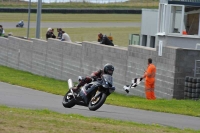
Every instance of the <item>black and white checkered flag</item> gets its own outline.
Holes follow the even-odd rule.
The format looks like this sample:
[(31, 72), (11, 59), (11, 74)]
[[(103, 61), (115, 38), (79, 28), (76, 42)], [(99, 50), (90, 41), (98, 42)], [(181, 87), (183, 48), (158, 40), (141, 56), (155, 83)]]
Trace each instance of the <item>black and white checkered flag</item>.
[(126, 92), (129, 93), (130, 88), (135, 88), (139, 83), (140, 85), (140, 82), (144, 79), (142, 78), (134, 78), (136, 79), (132, 80), (132, 84), (130, 85), (126, 85), (123, 87)]

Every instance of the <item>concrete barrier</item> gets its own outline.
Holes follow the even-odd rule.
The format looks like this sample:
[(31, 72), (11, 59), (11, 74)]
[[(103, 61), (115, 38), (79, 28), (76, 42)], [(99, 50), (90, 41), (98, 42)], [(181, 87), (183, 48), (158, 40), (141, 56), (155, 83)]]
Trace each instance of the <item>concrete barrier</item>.
[(6, 66), (7, 66), (8, 58), (8, 54), (7, 56), (8, 52), (8, 39), (6, 38), (1, 38), (0, 47), (0, 64)]
[[(117, 92), (126, 94), (123, 90), (123, 86), (131, 83), (132, 78), (142, 77), (147, 66), (147, 59), (152, 57), (153, 63), (157, 66), (155, 91), (158, 98), (164, 98), (168, 99), (175, 98), (180, 99), (184, 98), (184, 82), (185, 76), (193, 76), (194, 60), (199, 58), (200, 54), (199, 50), (184, 49), (173, 47), (163, 47), (163, 55), (158, 57), (158, 48), (152, 48), (133, 45), (126, 47), (120, 47), (116, 46), (112, 47), (92, 42), (82, 42), (82, 44), (64, 42), (53, 39), (48, 39), (48, 41), (33, 39), (31, 41), (10, 36), (7, 38), (0, 37), (0, 64), (6, 66), (44, 76), (46, 76), (67, 81), (68, 78), (72, 78), (76, 82), (79, 75), (84, 76), (90, 75), (92, 72), (102, 68), (106, 63), (110, 63), (114, 65), (115, 69), (113, 76), (114, 78), (114, 83)], [(145, 97), (144, 88), (144, 82), (143, 82), (134, 89), (130, 90), (130, 94)]]
[(32, 52), (32, 68), (31, 72), (35, 74), (42, 75), (40, 76), (45, 76), (46, 74), (46, 66), (47, 50), (47, 41), (40, 40), (36, 39), (33, 39)]

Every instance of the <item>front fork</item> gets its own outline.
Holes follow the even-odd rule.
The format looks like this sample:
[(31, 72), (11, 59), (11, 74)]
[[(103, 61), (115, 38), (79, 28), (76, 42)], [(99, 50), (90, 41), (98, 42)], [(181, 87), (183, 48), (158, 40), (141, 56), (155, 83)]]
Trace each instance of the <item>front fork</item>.
[(101, 92), (97, 90), (97, 91), (94, 97), (92, 97), (91, 101), (95, 101), (101, 94)]
[(79, 94), (86, 104), (88, 104), (88, 100), (87, 95), (91, 93), (93, 90), (94, 92), (96, 88), (97, 89), (98, 86), (96, 85), (92, 85), (91, 88), (90, 87), (87, 91), (85, 88), (82, 88)]

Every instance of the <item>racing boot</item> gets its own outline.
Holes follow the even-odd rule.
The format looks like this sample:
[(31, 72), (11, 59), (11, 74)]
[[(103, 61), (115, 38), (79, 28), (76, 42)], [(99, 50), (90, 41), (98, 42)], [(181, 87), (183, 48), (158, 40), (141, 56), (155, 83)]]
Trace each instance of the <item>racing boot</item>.
[(81, 88), (75, 86), (70, 89), (73, 94), (76, 95), (77, 95), (80, 89)]

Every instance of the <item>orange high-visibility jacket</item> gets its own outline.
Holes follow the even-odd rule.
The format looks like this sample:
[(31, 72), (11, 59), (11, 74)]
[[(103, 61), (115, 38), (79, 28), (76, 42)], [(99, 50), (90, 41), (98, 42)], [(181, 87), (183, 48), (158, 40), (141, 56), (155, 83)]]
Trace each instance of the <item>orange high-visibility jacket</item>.
[(155, 65), (151, 64), (149, 64), (145, 73), (146, 82), (145, 80), (146, 83), (145, 84), (153, 85), (154, 87), (155, 79), (156, 69)]

